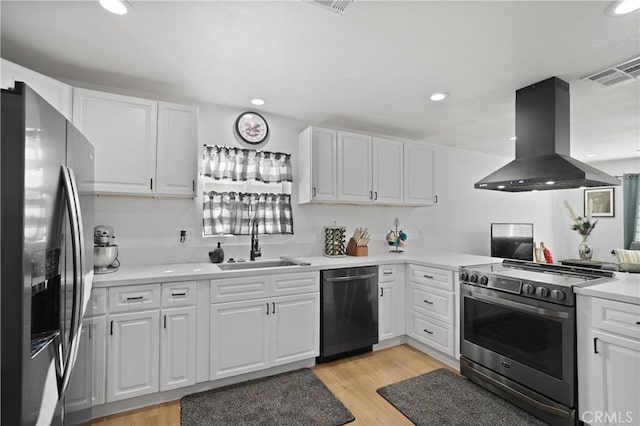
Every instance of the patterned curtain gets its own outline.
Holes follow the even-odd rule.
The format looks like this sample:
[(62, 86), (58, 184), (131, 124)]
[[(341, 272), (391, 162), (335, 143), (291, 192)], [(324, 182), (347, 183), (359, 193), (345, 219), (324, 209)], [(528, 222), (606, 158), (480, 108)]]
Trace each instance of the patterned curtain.
[(218, 146), (205, 146), (202, 169), (202, 175), (218, 180), (223, 179), (230, 179), (236, 181), (245, 181), (251, 179), (268, 183), (292, 182), (292, 170), (290, 158), (290, 154), (274, 152), (250, 150), (237, 148)]
[(291, 198), (290, 194), (222, 192), (212, 191), (204, 194), (203, 211), (203, 234), (206, 236), (222, 234), (247, 235), (251, 234), (251, 222), (254, 218), (258, 223), (258, 234), (293, 234), (293, 224), (291, 204)]

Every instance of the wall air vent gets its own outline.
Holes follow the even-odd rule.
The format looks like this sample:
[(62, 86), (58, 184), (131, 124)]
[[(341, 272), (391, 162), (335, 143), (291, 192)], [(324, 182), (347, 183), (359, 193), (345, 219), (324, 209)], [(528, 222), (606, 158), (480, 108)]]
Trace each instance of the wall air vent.
[(620, 84), (629, 83), (636, 81), (640, 81), (640, 57), (629, 60), (623, 63), (598, 72), (581, 79), (594, 82), (604, 87), (609, 87), (616, 86)]
[(329, 10), (340, 15), (343, 15), (346, 9), (354, 0), (313, 0), (312, 3), (317, 5), (327, 10)]

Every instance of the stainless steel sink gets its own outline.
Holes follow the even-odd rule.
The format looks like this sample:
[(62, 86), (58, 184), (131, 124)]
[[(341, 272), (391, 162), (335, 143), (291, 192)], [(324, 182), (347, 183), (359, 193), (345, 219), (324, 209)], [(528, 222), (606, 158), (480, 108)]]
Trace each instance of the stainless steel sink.
[(292, 260), (282, 259), (274, 259), (276, 260), (253, 261), (247, 262), (231, 263), (227, 263), (218, 265), (219, 268), (224, 271), (235, 270), (253, 269), (260, 268), (273, 268), (277, 267), (298, 266), (305, 266), (309, 265), (308, 263), (298, 262)]

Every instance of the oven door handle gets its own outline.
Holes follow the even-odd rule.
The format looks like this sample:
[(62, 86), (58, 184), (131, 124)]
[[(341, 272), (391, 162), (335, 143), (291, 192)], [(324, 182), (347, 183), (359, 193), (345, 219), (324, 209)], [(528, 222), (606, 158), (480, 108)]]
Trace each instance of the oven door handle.
[(509, 300), (497, 298), (485, 295), (475, 294), (469, 296), (464, 296), (473, 299), (485, 301), (500, 305), (514, 308), (519, 310), (544, 316), (565, 319), (569, 318), (569, 314), (566, 312), (558, 311), (550, 309), (540, 308)]

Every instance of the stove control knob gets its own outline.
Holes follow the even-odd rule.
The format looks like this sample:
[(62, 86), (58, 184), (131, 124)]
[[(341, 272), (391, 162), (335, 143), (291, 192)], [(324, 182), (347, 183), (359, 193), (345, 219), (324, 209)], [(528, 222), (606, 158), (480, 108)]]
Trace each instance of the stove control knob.
[(522, 289), (524, 293), (529, 294), (529, 295), (534, 293), (535, 292), (535, 288), (532, 284), (528, 284), (528, 283), (523, 285)]
[(478, 281), (478, 275), (474, 273), (472, 274), (471, 275), (469, 279), (470, 282), (477, 283)]
[(487, 285), (489, 278), (488, 277), (483, 275), (484, 276), (480, 276), (479, 281), (480, 284), (483, 285)]
[(536, 294), (540, 297), (548, 297), (549, 293), (549, 290), (545, 287), (538, 287), (536, 290)]
[(566, 296), (564, 292), (561, 290), (552, 290), (551, 293), (551, 297), (556, 300), (559, 301), (560, 301), (564, 300)]
[(461, 272), (459, 276), (461, 282), (462, 281), (467, 281), (469, 277), (469, 274), (466, 272)]

